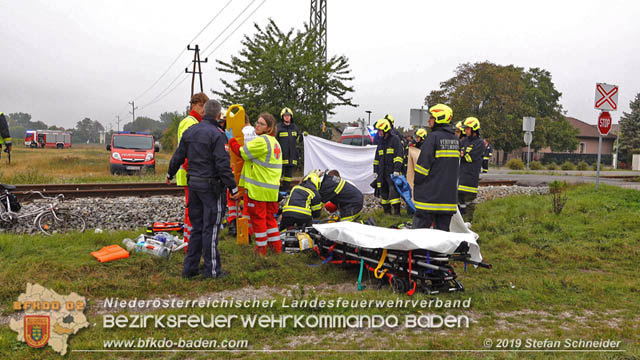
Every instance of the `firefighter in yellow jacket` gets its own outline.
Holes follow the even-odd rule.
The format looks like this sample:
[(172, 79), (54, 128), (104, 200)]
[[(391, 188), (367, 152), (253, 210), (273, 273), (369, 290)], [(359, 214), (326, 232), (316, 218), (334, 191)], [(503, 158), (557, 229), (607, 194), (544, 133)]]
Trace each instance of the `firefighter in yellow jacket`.
[(247, 189), (250, 221), (255, 236), (256, 252), (262, 255), (266, 255), (268, 246), (274, 249), (277, 254), (281, 252), (281, 243), (278, 225), (275, 215), (278, 211), (278, 200), (280, 181), (282, 174), (282, 150), (278, 142), (273, 135), (276, 127), (276, 120), (270, 113), (261, 113), (255, 125), (257, 137), (241, 147), (233, 137), (231, 131), (227, 129), (227, 136), (229, 140), (229, 149), (243, 158), (244, 162), (239, 185)]

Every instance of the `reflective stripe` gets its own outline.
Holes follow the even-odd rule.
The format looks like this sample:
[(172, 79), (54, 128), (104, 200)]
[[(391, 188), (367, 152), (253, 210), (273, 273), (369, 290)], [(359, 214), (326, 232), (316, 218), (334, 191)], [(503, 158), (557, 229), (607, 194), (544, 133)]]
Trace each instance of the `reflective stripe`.
[(286, 137), (288, 136), (288, 132), (281, 132), (277, 135), (280, 137)]
[(283, 159), (283, 164), (285, 165), (289, 164), (289, 160), (285, 159), (284, 161)]
[(297, 160), (292, 160), (292, 164), (295, 165), (297, 165)]
[(292, 180), (292, 178), (290, 177), (283, 177), (281, 178), (285, 181), (287, 181), (291, 182)]
[(401, 157), (395, 157), (393, 161), (396, 162), (403, 162), (403, 158)]
[(385, 205), (390, 203), (390, 200), (388, 200), (382, 199), (381, 202), (381, 204)]
[(323, 206), (322, 203), (320, 203), (311, 207), (312, 211), (314, 211), (321, 210)]
[(359, 212), (355, 214), (350, 216), (341, 218), (340, 221), (353, 221), (361, 216), (361, 212)]
[(476, 193), (478, 192), (478, 188), (476, 187), (472, 187), (461, 185), (459, 185), (458, 188), (459, 191), (474, 193)]
[(267, 233), (265, 232), (261, 233), (255, 233), (256, 238), (265, 238), (267, 237)]
[(263, 136), (262, 136), (265, 140), (267, 146), (267, 150), (266, 161), (264, 162), (254, 157), (249, 150), (247, 144), (243, 145), (243, 149), (249, 160), (257, 164), (267, 168), (277, 169), (281, 169), (282, 168), (282, 164), (275, 164), (269, 163), (270, 158), (271, 154), (271, 145), (269, 141)]
[(445, 157), (453, 157), (457, 158), (460, 156), (460, 152), (457, 150), (436, 150), (435, 155), (436, 158)]
[(417, 164), (416, 164), (415, 168), (415, 172), (417, 172), (425, 176), (428, 176), (429, 174), (429, 169), (425, 169), (425, 168)]
[(267, 244), (267, 240), (264, 240), (260, 241), (256, 239), (256, 246), (260, 247), (268, 245)]
[(483, 160), (488, 160), (491, 158), (489, 157), (483, 157)]
[(337, 194), (339, 194), (342, 190), (345, 184), (345, 180), (341, 179), (338, 185), (335, 189), (334, 192)]
[(393, 199), (392, 199), (388, 202), (391, 202), (389, 203), (393, 205), (394, 204), (398, 204), (402, 201), (401, 200), (400, 198), (395, 198)]
[(279, 232), (278, 228), (270, 228), (272, 229), (268, 229), (266, 233), (268, 234), (272, 234), (278, 232)]
[(308, 209), (302, 207), (290, 205), (287, 205), (283, 207), (283, 213), (286, 212), (294, 212), (303, 214), (311, 216), (311, 211)]
[(382, 149), (378, 151), (378, 153), (380, 156), (384, 155), (384, 149), (383, 151)]
[(394, 150), (393, 148), (390, 148), (386, 149), (386, 154), (394, 154)]
[(447, 204), (429, 203), (425, 203), (413, 200), (417, 209), (423, 210), (440, 211), (449, 211), (456, 212), (457, 208), (457, 204)]
[(379, 165), (379, 160), (374, 160), (373, 164), (375, 165)]
[(377, 187), (380, 188), (381, 188), (381, 184), (382, 186), (381, 182), (377, 182)]
[(279, 185), (274, 185), (262, 182), (252, 179), (248, 178), (244, 176), (241, 176), (241, 179), (245, 182), (254, 185), (270, 189), (275, 189), (279, 190)]
[(297, 131), (294, 131), (290, 134), (292, 134), (292, 136), (296, 137), (297, 135)]
[(467, 162), (472, 162), (472, 159), (469, 154), (466, 154), (464, 157)]
[(269, 237), (267, 241), (270, 242), (276, 242), (281, 241), (280, 237), (278, 236), (272, 236), (274, 237)]
[[(266, 156), (265, 161), (267, 164), (270, 163), (271, 152), (271, 144), (269, 140), (266, 136), (267, 135), (259, 135), (265, 140), (267, 147), (267, 152)], [(281, 168), (281, 164), (273, 164), (274, 165), (279, 165), (279, 168)], [(263, 166), (267, 167), (271, 167), (269, 166), (263, 165)], [(271, 165), (273, 165), (272, 164), (268, 164)]]

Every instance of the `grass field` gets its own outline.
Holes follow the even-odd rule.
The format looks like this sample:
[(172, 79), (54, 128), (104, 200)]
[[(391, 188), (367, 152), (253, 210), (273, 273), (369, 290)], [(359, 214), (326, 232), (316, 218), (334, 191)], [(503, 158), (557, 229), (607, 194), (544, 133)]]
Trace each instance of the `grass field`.
[[(75, 292), (89, 299), (89, 306), (85, 313), (93, 326), (82, 330), (69, 340), (69, 358), (153, 358), (198, 359), (223, 357), (264, 359), (301, 357), (342, 359), (346, 356), (371, 359), (442, 358), (517, 359), (521, 358), (636, 359), (640, 356), (640, 283), (637, 276), (640, 239), (640, 192), (601, 185), (599, 193), (589, 184), (568, 189), (568, 202), (560, 215), (553, 214), (549, 196), (520, 196), (489, 201), (478, 205), (473, 229), (480, 234), (480, 245), (485, 261), (494, 265), (492, 270), (457, 267), (459, 279), (466, 287), (466, 292), (434, 296), (394, 294), (387, 286), (380, 288), (371, 280), (364, 291), (356, 291), (357, 269), (321, 264), (317, 258), (304, 254), (256, 257), (250, 248), (237, 246), (226, 234), (221, 240), (220, 249), (224, 268), (231, 271), (231, 276), (221, 281), (185, 280), (180, 278), (182, 254), (173, 255), (167, 262), (140, 253), (112, 263), (100, 264), (88, 253), (136, 235), (141, 231), (71, 234), (54, 237), (0, 235), (0, 302), (4, 318), (12, 313), (11, 304), (25, 289), (27, 282), (38, 283), (61, 294)], [(99, 306), (106, 297), (149, 299), (179, 297), (185, 299), (221, 297), (277, 299), (276, 306), (265, 309), (228, 309), (150, 310), (148, 314), (286, 314), (290, 315), (333, 314), (379, 315), (438, 314), (466, 315), (472, 320), (469, 328), (453, 329), (341, 329), (247, 328), (236, 326), (229, 329), (103, 329), (104, 310)], [(73, 350), (103, 350), (104, 340), (149, 337), (186, 338), (242, 339), (248, 341), (248, 350), (315, 350), (299, 353), (241, 352), (237, 353), (161, 352), (86, 353)], [(281, 299), (311, 299), (316, 297), (323, 299), (436, 299), (446, 300), (471, 298), (470, 309), (441, 309), (387, 308), (365, 309), (342, 308), (324, 309), (313, 308), (295, 309), (281, 307)], [(500, 339), (564, 341), (570, 339), (622, 341), (619, 353), (551, 352), (482, 352), (495, 349)], [(15, 340), (15, 333), (5, 324), (0, 327), (0, 357), (15, 359), (42, 359), (59, 357), (50, 348), (33, 349)], [(391, 350), (471, 350), (466, 352), (408, 353), (378, 351)], [(386, 226), (399, 220), (375, 214), (379, 224)], [(327, 349), (373, 351), (369, 352), (318, 352)], [(494, 341), (492, 347), (486, 348), (486, 338)], [(510, 350), (526, 350), (512, 345)]]
[(0, 160), (0, 182), (12, 184), (39, 184), (62, 183), (92, 183), (115, 182), (148, 182), (164, 180), (172, 153), (164, 152), (156, 153), (156, 175), (112, 176), (109, 170), (110, 152), (106, 150), (105, 145), (85, 144), (74, 144), (72, 148), (66, 149), (32, 149), (17, 144), (12, 152), (11, 165), (7, 164), (7, 160), (5, 152)]

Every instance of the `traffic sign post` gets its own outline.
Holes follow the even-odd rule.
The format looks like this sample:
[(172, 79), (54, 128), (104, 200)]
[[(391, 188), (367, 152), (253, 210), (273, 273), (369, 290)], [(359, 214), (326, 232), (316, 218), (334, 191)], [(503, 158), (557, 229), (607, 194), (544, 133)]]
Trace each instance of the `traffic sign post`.
[(528, 150), (527, 153), (527, 165), (526, 169), (529, 170), (530, 156), (530, 145), (532, 141), (532, 133), (535, 129), (535, 117), (523, 117), (523, 131), (525, 132), (524, 136), (524, 140), (527, 145)]
[(601, 157), (602, 141), (602, 137), (607, 135), (610, 132), (612, 124), (612, 119), (610, 114), (606, 111), (602, 111), (598, 119), (599, 141), (598, 146), (597, 167), (596, 186), (596, 190), (600, 189), (599, 188), (600, 168)]

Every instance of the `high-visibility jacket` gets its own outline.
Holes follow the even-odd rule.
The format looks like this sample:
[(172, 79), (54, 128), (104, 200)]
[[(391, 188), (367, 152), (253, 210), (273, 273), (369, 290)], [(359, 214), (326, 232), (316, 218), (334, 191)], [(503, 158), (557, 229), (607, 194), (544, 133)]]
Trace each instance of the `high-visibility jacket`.
[(376, 153), (374, 160), (373, 167), (374, 171), (377, 175), (377, 187), (380, 188), (382, 186), (384, 179), (395, 172), (401, 173), (403, 169), (403, 149), (400, 138), (392, 133), (385, 139), (381, 138), (377, 146)]
[(245, 162), (243, 168), (240, 180), (240, 185), (247, 189), (249, 198), (258, 201), (262, 201), (269, 202), (278, 201), (278, 197), (282, 170), (282, 150), (277, 140), (272, 136), (263, 134), (257, 137), (240, 148), (240, 154)]
[[(182, 120), (179, 124), (177, 135), (177, 140), (179, 144), (185, 131), (190, 127), (200, 122), (194, 115), (193, 110), (187, 117)], [(176, 174), (176, 186), (187, 186), (187, 164), (188, 160), (185, 160), (185, 162), (180, 168)]]
[(414, 191), (414, 202), (417, 210), (441, 214), (454, 214), (457, 210), (457, 185), (460, 155), (459, 140), (450, 124), (436, 124), (433, 129), (427, 136), (421, 147), (420, 155), (415, 166)]
[(302, 141), (302, 134), (297, 126), (292, 119), (289, 125), (285, 125), (282, 121), (277, 124), (276, 131), (276, 139), (279, 143), (282, 149), (282, 158), (284, 166), (297, 166), (299, 157), (296, 145)]
[(316, 217), (320, 215), (323, 206), (320, 195), (314, 185), (310, 181), (306, 181), (298, 185), (294, 186), (282, 210), (283, 216), (290, 216), (296, 218), (301, 218)]
[(485, 144), (486, 148), (484, 153), (483, 156), (482, 169), (482, 173), (487, 173), (488, 169), (489, 161), (493, 155), (493, 150), (492, 145), (485, 140)]
[(460, 166), (458, 191), (473, 193), (478, 193), (478, 188), (479, 176), (482, 164), (482, 158), (485, 151), (484, 141), (477, 136), (464, 137), (466, 138), (462, 141), (461, 152)]
[(9, 130), (8, 122), (5, 116), (4, 116), (2, 112), (0, 112), (0, 144), (10, 144), (12, 143), (12, 139), (10, 135)]

